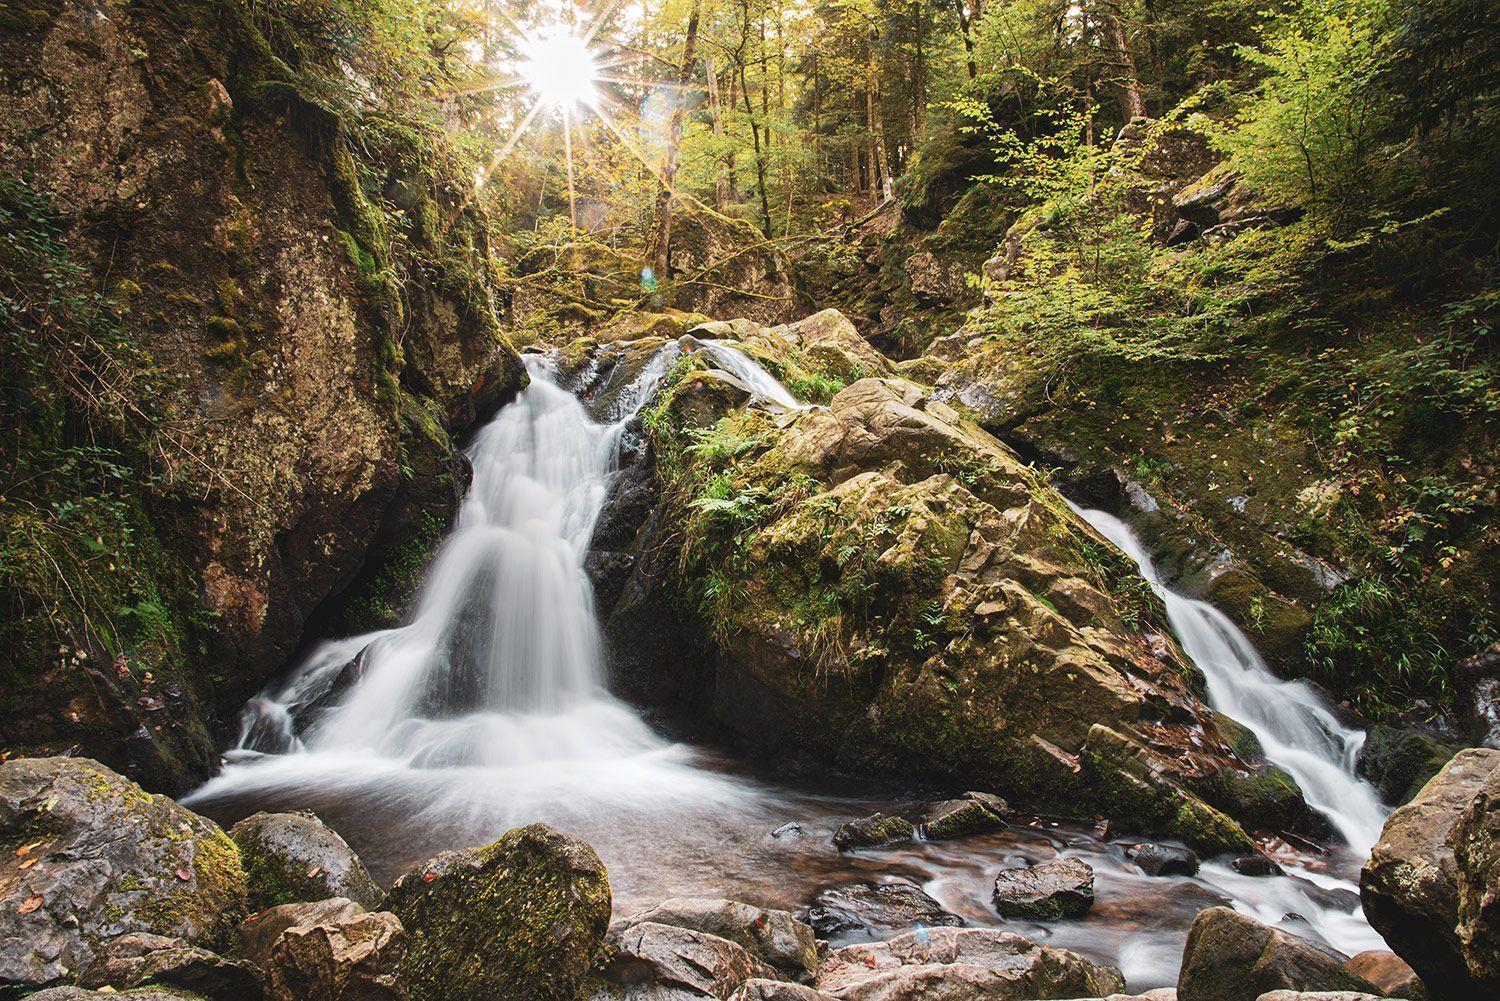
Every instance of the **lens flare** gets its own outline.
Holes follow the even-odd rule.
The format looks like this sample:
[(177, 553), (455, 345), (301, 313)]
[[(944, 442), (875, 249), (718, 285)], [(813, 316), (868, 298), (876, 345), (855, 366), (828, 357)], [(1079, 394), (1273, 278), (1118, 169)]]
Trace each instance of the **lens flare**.
[(521, 72), (528, 86), (542, 102), (564, 112), (570, 111), (580, 105), (592, 106), (597, 96), (595, 87), (598, 71), (593, 55), (584, 39), (565, 26), (559, 25), (529, 37), (521, 46), (522, 63)]

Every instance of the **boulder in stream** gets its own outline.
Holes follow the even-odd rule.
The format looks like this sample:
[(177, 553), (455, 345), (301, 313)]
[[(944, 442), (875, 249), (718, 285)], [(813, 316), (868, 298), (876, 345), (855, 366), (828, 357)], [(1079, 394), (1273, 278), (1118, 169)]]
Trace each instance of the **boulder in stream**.
[(979, 798), (982, 794), (968, 794), (965, 798), (939, 802), (930, 807), (924, 817), (921, 830), (924, 837), (929, 840), (942, 840), (1003, 829), (1008, 826), (1003, 816), (1006, 807), (1004, 801), (994, 796)]
[(944, 910), (941, 904), (912, 882), (900, 878), (884, 882), (850, 884), (820, 891), (808, 913), (808, 921), (820, 937), (831, 938), (842, 933), (857, 932), (874, 937), (911, 929), (918, 925), (930, 927), (963, 925), (963, 919)]
[(1411, 1001), (1427, 1001), (1427, 992), (1411, 966), (1394, 953), (1387, 950), (1375, 949), (1358, 953), (1345, 963), (1345, 968), (1351, 973), (1375, 985), (1384, 996), (1407, 999)]
[(612, 929), (608, 942), (609, 959), (604, 971), (604, 979), (621, 990), (604, 996), (625, 1001), (653, 1001), (659, 999), (725, 998), (751, 978), (772, 978), (776, 974), (750, 951), (737, 943), (702, 931), (647, 921)]
[(821, 965), (815, 987), (844, 1001), (894, 1001), (905, 998), (920, 998), (924, 1001), (979, 1001), (985, 999), (1071, 998), (1107, 995), (1124, 989), (1123, 979), (1116, 969), (1097, 965), (1074, 953), (1041, 945), (1016, 934), (990, 929), (935, 928), (909, 933), (888, 941), (848, 946), (830, 953)]
[(611, 894), (607, 874), (594, 851), (584, 842), (540, 823), (510, 831), (486, 847), (442, 853), (399, 878), (386, 901), (409, 935), (406, 981), (413, 1001), (449, 1001), (459, 997), (481, 1001), (525, 998), (537, 1001), (571, 1001), (600, 956), (611, 915)]
[(232, 998), (238, 1001), (258, 1001), (265, 996), (262, 971), (250, 963), (224, 957), (181, 940), (145, 933), (130, 933), (114, 938), (79, 977), (80, 984), (86, 987), (113, 990), (146, 986), (184, 991), (212, 998)]
[(347, 898), (334, 898), (321, 901), (279, 905), (255, 913), (240, 924), (237, 930), (238, 944), (233, 954), (264, 968), (269, 966), (273, 950), (283, 933), (292, 928), (337, 922), (365, 913), (365, 909)]
[(799, 980), (811, 979), (817, 968), (818, 954), (814, 929), (785, 910), (767, 909), (738, 901), (716, 898), (673, 898), (618, 921), (611, 928), (612, 935), (633, 925), (649, 922), (696, 930), (735, 942), (784, 975)]
[(1174, 846), (1146, 843), (1127, 849), (1127, 857), (1148, 876), (1192, 876), (1198, 872), (1200, 865), (1199, 857), (1190, 849)]
[(150, 794), (95, 760), (53, 757), (12, 760), (0, 763), (0, 919), (0, 987), (26, 990), (70, 980), (103, 956), (110, 941), (131, 933), (144, 933), (211, 950), (226, 942), (245, 910), (246, 884), (238, 849), (217, 825), (164, 797)]
[(1497, 883), (1500, 879), (1500, 860), (1496, 853), (1496, 802), (1500, 797), (1500, 750), (1478, 748), (1459, 751), (1410, 803), (1393, 812), (1361, 873), (1361, 900), (1370, 923), (1400, 957), (1408, 962), (1434, 997), (1477, 997), (1500, 992), (1500, 955), (1496, 952)]
[(876, 814), (841, 824), (835, 831), (832, 839), (835, 846), (842, 850), (883, 846), (913, 840), (917, 834), (914, 825), (902, 818)]
[(260, 812), (238, 822), (228, 832), (240, 849), (248, 880), (251, 907), (253, 911), (288, 903), (317, 901), (338, 897), (348, 898), (368, 910), (378, 907), (382, 895), (361, 861), (341, 836), (310, 812), (272, 813)]
[(1032, 865), (1002, 871), (996, 878), (993, 889), (993, 898), (996, 908), (1003, 916), (1047, 920), (1082, 916), (1092, 907), (1094, 900), (1094, 872), (1090, 865), (1072, 857), (1063, 857)]
[(1377, 988), (1344, 969), (1345, 958), (1292, 934), (1267, 925), (1227, 907), (1216, 907), (1201, 911), (1192, 924), (1184, 950), (1178, 989), (1179, 1001), (1254, 1001), (1267, 991), (1346, 991), (1375, 994)]

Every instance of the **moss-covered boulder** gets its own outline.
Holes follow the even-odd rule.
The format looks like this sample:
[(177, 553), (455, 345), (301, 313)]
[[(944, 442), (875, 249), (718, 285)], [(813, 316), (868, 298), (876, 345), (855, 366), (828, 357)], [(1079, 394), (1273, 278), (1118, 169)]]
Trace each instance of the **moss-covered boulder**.
[(1178, 986), (1178, 1001), (1255, 1001), (1265, 993), (1282, 990), (1301, 991), (1344, 991), (1380, 996), (1375, 986), (1348, 972), (1342, 965), (1344, 959), (1300, 937), (1267, 925), (1227, 907), (1214, 907), (1203, 911), (1194, 919), (1184, 948), (1182, 969)]
[(884, 846), (913, 840), (917, 833), (914, 825), (903, 818), (876, 813), (870, 816), (842, 823), (835, 831), (832, 838), (833, 844), (841, 850)]
[(1032, 865), (1003, 870), (996, 877), (992, 893), (994, 903), (1001, 916), (1046, 920), (1083, 916), (1094, 903), (1094, 873), (1092, 867), (1076, 858), (1063, 857)]
[(103, 954), (111, 940), (133, 933), (150, 933), (212, 950), (227, 942), (246, 907), (246, 880), (238, 849), (217, 825), (87, 759), (43, 758), (0, 762), (0, 988), (34, 988), (72, 980)]
[(921, 829), (924, 838), (928, 840), (943, 840), (1004, 829), (1007, 825), (1003, 817), (1007, 805), (997, 797), (971, 794), (963, 799), (942, 801), (930, 807), (923, 818)]
[(1410, 802), (1424, 786), (1463, 745), (1432, 727), (1394, 723), (1380, 723), (1370, 728), (1357, 764), (1358, 773), (1375, 784), (1385, 802), (1397, 806)]
[(228, 832), (239, 848), (247, 877), (252, 912), (283, 904), (318, 901), (338, 897), (348, 898), (365, 909), (377, 909), (382, 895), (362, 863), (342, 837), (310, 813), (259, 813), (239, 821)]
[(540, 823), (511, 831), (486, 847), (443, 853), (401, 877), (392, 889), (386, 906), (398, 916), (409, 937), (405, 979), (413, 1001), (457, 998), (496, 1001), (525, 998), (537, 1001), (570, 1001), (599, 961), (611, 914), (612, 899), (606, 869), (587, 844)]

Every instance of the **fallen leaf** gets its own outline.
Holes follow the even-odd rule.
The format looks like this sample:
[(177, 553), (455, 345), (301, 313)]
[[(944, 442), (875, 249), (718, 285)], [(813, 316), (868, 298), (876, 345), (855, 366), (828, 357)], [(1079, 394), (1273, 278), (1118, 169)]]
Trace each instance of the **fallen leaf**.
[(17, 908), (17, 913), (23, 915), (28, 914), (38, 909), (44, 901), (42, 895), (32, 895), (24, 900)]
[(178, 869), (175, 874), (179, 880), (187, 881), (191, 879), (191, 873), (185, 869)]
[(19, 869), (24, 870), (28, 869), (36, 864), (40, 860), (37, 858), (29, 858), (19, 864)]
[(320, 866), (315, 866), (306, 873), (306, 878), (316, 878), (322, 871)]
[(424, 873), (422, 878), (424, 883), (430, 883), (436, 879), (438, 875), (435, 871), (428, 871)]
[(40, 840), (21, 846), (15, 850), (14, 854), (18, 857), (25, 856), (44, 842)]

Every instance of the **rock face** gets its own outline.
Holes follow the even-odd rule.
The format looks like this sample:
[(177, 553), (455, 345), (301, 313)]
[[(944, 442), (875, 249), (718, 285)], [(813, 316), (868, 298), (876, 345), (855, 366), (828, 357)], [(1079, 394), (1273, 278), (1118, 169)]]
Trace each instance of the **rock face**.
[(1407, 805), (1392, 813), (1361, 874), (1361, 898), (1367, 918), (1397, 954), (1409, 963), (1434, 997), (1480, 996), (1500, 985), (1495, 964), (1495, 892), (1497, 876), (1494, 804), (1500, 785), (1500, 751), (1483, 748), (1462, 750)]
[[(171, 382), (172, 484), (135, 496), (160, 557), (140, 584), (178, 626), (162, 643), (122, 652), (67, 634), (63, 643), (78, 654), (60, 659), (46, 617), (31, 617), (9, 637), (32, 638), (11, 651), (17, 673), (0, 702), (0, 744), (36, 753), (76, 745), (153, 788), (175, 793), (192, 787), (215, 767), (213, 727), (231, 715), (297, 648), (309, 616), (339, 617), (357, 601), (362, 622), (399, 616), (414, 554), (454, 512), (463, 462), (451, 440), (522, 385), (525, 374), (500, 328), (485, 220), (462, 194), (472, 181), (437, 128), (405, 121), (346, 140), (350, 124), (302, 97), (278, 54), (245, 3), (159, 5), (65, 0), (8, 12), (0, 58), (0, 158), (55, 208), (69, 252), (119, 304), (120, 333), (149, 357), (149, 369), (124, 373), (122, 408), (152, 405), (142, 394)], [(295, 59), (301, 81), (344, 73), (327, 46), (303, 45)]]
[(1423, 985), (1410, 965), (1393, 953), (1385, 950), (1367, 950), (1350, 958), (1345, 967), (1350, 973), (1375, 985), (1384, 996), (1409, 999), (1409, 1001), (1426, 1001), (1428, 996)]
[(238, 926), (235, 954), (263, 968), (269, 967), (273, 950), (283, 933), (293, 927), (309, 927), (321, 924), (333, 924), (356, 917), (366, 911), (363, 907), (345, 898), (332, 898), (314, 902), (279, 905), (254, 913)]
[(386, 905), (398, 916), (409, 937), (406, 979), (414, 1001), (463, 997), (492, 1001), (523, 997), (546, 1001), (570, 1001), (598, 959), (611, 915), (611, 895), (606, 870), (588, 845), (541, 823), (511, 831), (484, 848), (444, 853), (401, 877), (392, 889)]
[(1326, 952), (1311, 943), (1228, 908), (1216, 907), (1200, 912), (1191, 927), (1184, 951), (1178, 990), (1179, 1001), (1253, 1001), (1268, 991), (1345, 991), (1375, 993), (1375, 987), (1350, 973), (1342, 966), (1343, 958)]
[(1035, 865), (1002, 871), (997, 877), (993, 891), (993, 901), (1003, 916), (1045, 920), (1082, 916), (1091, 908), (1094, 900), (1094, 874), (1091, 866), (1075, 858), (1059, 858)]
[(400, 921), (390, 912), (362, 913), (310, 926), (295, 926), (285, 931), (273, 948), (268, 967), (271, 998), (275, 1001), (404, 1001), (408, 995), (401, 978), (406, 951), (406, 937)]
[[(852, 772), (907, 775), (998, 790), (1033, 807), (1092, 816), (1116, 808), (1122, 786), (1142, 794), (1120, 818), (1209, 851), (1253, 851), (1254, 845), (1235, 821), (1203, 801), (1186, 783), (1202, 773), (1255, 767), (1240, 759), (1195, 691), (1196, 677), (1164, 634), (1159, 608), (1126, 559), (1105, 543), (1012, 451), (914, 384), (888, 377), (859, 379), (834, 394), (826, 407), (775, 415), (723, 393), (706, 393), (708, 362), (695, 355), (680, 366), (645, 420), (663, 493), (657, 533), (637, 539), (637, 552), (655, 554), (666, 570), (656, 584), (675, 593), (675, 607), (692, 610), (683, 646), (708, 648), (710, 665), (691, 704), (711, 701), (714, 713), (752, 753), (831, 761)], [(799, 385), (839, 384), (863, 354), (844, 323), (821, 314), (784, 329), (723, 326), (751, 356)], [(1121, 759), (1102, 748), (1093, 769), (1079, 756), (1100, 722), (1131, 743)], [(846, 367), (810, 371), (809, 341), (816, 333)]]
[(1479, 746), (1500, 749), (1500, 642), (1496, 642), (1462, 663), (1454, 671), (1457, 691), (1456, 710), (1471, 742)]
[(908, 929), (918, 924), (928, 927), (963, 925), (961, 918), (944, 910), (938, 902), (914, 883), (902, 879), (878, 883), (851, 884), (819, 891), (808, 914), (808, 921), (820, 937), (829, 938), (848, 932), (858, 932), (876, 937)]
[(146, 933), (212, 949), (227, 941), (246, 904), (245, 876), (235, 844), (215, 825), (161, 796), (154, 796), (100, 764), (84, 758), (15, 759), (0, 764), (0, 973), (0, 987), (41, 987), (71, 978), (103, 956), (107, 943), (123, 934)]
[(637, 924), (648, 922), (695, 930), (735, 942), (784, 976), (800, 980), (810, 979), (816, 971), (818, 960), (817, 944), (813, 928), (785, 911), (761, 908), (737, 901), (713, 898), (673, 898), (624, 919), (615, 926), (621, 930)]
[(1452, 734), (1444, 734), (1429, 727), (1381, 723), (1370, 728), (1358, 762), (1358, 773), (1374, 783), (1387, 804), (1400, 805), (1410, 802), (1421, 789), (1461, 747)]
[(1071, 952), (1040, 945), (1018, 935), (992, 930), (940, 928), (906, 934), (886, 942), (850, 946), (831, 953), (821, 966), (815, 988), (845, 1001), (896, 1001), (903, 998), (921, 998), (925, 1001), (977, 1001), (981, 999), (1071, 998), (1106, 995), (1124, 988), (1118, 970), (1098, 966)]
[(80, 976), (82, 985), (114, 990), (148, 984), (155, 987), (177, 989), (210, 998), (233, 998), (254, 1001), (265, 995), (262, 972), (251, 964), (223, 957), (180, 940), (146, 933), (131, 933), (114, 938)]
[(360, 860), (343, 839), (311, 813), (257, 813), (235, 824), (228, 833), (239, 847), (249, 883), (250, 907), (255, 911), (283, 904), (324, 900), (336, 897), (348, 898), (365, 909), (375, 909), (382, 896)]

